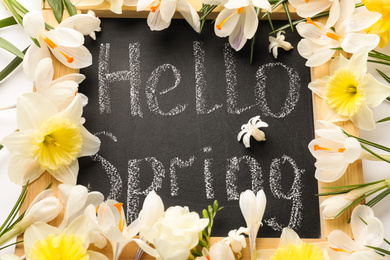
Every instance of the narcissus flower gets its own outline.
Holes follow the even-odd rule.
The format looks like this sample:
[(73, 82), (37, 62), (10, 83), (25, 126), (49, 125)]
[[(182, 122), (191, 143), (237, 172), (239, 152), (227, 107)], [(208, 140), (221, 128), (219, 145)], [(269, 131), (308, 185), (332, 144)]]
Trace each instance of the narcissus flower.
[[(334, 30), (326, 27), (322, 23), (316, 22), (307, 17), (307, 22), (299, 23), (296, 28), (299, 34), (304, 38), (298, 44), (297, 49), (301, 56), (307, 59), (306, 66), (313, 67), (321, 65), (330, 60), (336, 51), (334, 48), (340, 48), (349, 53), (356, 53), (363, 50), (369, 51), (375, 48), (379, 42), (379, 36), (363, 32), (363, 30), (369, 27), (380, 19), (381, 15), (375, 12), (370, 12), (366, 10), (362, 10), (361, 12), (355, 12), (355, 0), (346, 0), (341, 3), (341, 7), (340, 19), (336, 24)], [(322, 1), (316, 1), (316, 3), (323, 2)]]
[(382, 48), (386, 46), (390, 39), (390, 5), (389, 1), (385, 0), (362, 0), (362, 2), (369, 11), (382, 13), (382, 18), (373, 25), (365, 30), (367, 33), (379, 35), (380, 39), (379, 47)]
[(240, 194), (239, 205), (247, 226), (249, 230), (249, 237), (251, 257), (252, 260), (257, 259), (256, 254), (256, 239), (259, 229), (262, 225), (262, 220), (264, 213), (266, 205), (266, 198), (265, 194), (263, 190), (258, 191), (256, 195), (251, 190), (247, 190)]
[[(41, 12), (35, 12), (31, 11), (24, 16), (23, 21), (23, 25), (26, 32), (29, 36), (37, 39), (41, 46), (40, 48), (34, 44), (31, 45), (27, 51), (23, 63), (23, 67), (26, 74), (30, 80), (35, 74), (35, 69), (40, 60), (50, 57), (50, 52), (62, 63), (66, 66), (72, 68), (83, 68), (92, 64), (92, 56), (88, 49), (84, 46), (84, 38), (83, 34), (76, 30), (69, 28), (63, 28), (59, 26), (53, 30), (47, 31), (45, 29), (45, 23)], [(72, 24), (73, 28), (76, 25)]]
[(250, 137), (252, 136), (258, 141), (265, 141), (265, 133), (257, 128), (264, 127), (268, 127), (268, 124), (264, 122), (260, 119), (260, 116), (257, 116), (250, 119), (247, 124), (243, 124), (241, 127), (241, 131), (239, 133), (236, 140), (240, 141), (242, 137), (243, 139), (243, 143), (246, 148), (250, 148)]
[(1, 143), (9, 150), (12, 155), (9, 166), (9, 176), (10, 180), (20, 185), (24, 185), (28, 180), (32, 181), (38, 178), (43, 172), (47, 171), (55, 178), (63, 183), (76, 184), (77, 177), (79, 168), (77, 158), (79, 157), (93, 155), (99, 150), (100, 144), (100, 140), (85, 129), (81, 123), (82, 107), (82, 103), (78, 95), (67, 108), (59, 112), (57, 108), (45, 97), (36, 93), (26, 93), (18, 98), (17, 103), (17, 121), (19, 130), (4, 138)]
[(28, 260), (36, 260), (34, 259), (47, 260), (58, 259), (59, 254), (62, 259), (84, 259), (105, 260), (109, 259), (102, 254), (88, 249), (90, 242), (89, 237), (88, 222), (86, 216), (82, 215), (77, 218), (73, 221), (63, 230), (56, 228), (41, 222), (36, 223), (27, 229), (24, 235), (24, 247), (26, 258)]
[(378, 247), (384, 242), (384, 228), (382, 223), (379, 219), (375, 217), (371, 208), (364, 205), (358, 205), (353, 211), (351, 217), (351, 227), (354, 239), (353, 241), (346, 233), (339, 230), (335, 230), (330, 233), (328, 237), (329, 245), (328, 252), (332, 259), (338, 260), (367, 259), (384, 259), (373, 250), (366, 246)]
[(375, 122), (370, 107), (375, 107), (382, 103), (390, 94), (390, 87), (378, 82), (371, 74), (367, 74), (367, 62), (368, 52), (360, 52), (353, 55), (349, 60), (342, 56), (335, 58), (330, 67), (330, 75), (314, 81), (309, 84), (309, 88), (316, 94), (324, 100), (321, 111), (323, 119), (331, 122), (351, 120), (358, 128), (365, 130), (371, 130), (375, 128)]
[(258, 250), (258, 259), (261, 260), (328, 260), (330, 259), (325, 249), (325, 245), (321, 243), (311, 244), (306, 243), (302, 241), (296, 232), (288, 228), (284, 228), (281, 235), (279, 245), (277, 249), (266, 249)]

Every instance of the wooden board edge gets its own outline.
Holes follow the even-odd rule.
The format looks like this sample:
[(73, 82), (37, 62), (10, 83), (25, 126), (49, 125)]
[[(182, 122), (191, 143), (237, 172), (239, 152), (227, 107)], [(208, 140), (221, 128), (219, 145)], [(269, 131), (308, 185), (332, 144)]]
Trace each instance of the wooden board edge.
[[(150, 11), (150, 8), (145, 9), (147, 10), (137, 12), (136, 6), (123, 6), (122, 10), (122, 14), (117, 14), (110, 11), (110, 4), (106, 1), (101, 4), (93, 6), (77, 6), (76, 8), (83, 13), (87, 13), (89, 9), (90, 10), (94, 11), (97, 17), (106, 18), (147, 18)], [(277, 20), (287, 20), (283, 5), (280, 5), (270, 14), (271, 18)], [(215, 19), (219, 13), (223, 9), (222, 7), (218, 7), (213, 10), (207, 18), (208, 19)], [(290, 11), (291, 19), (295, 20), (302, 18), (298, 16), (294, 7), (289, 4), (288, 5)], [(202, 6), (199, 0), (189, 0), (189, 2), (196, 10), (200, 10)], [(52, 10), (46, 0), (46, 2), (44, 6), (44, 10)], [(175, 19), (179, 18), (181, 19), (183, 18), (180, 13), (176, 13), (173, 18)], [(261, 16), (266, 13), (264, 10), (261, 10)], [(266, 17), (262, 20), (267, 20), (268, 18)]]
[[(310, 243), (327, 242), (326, 238), (332, 230), (337, 229), (341, 230), (352, 236), (352, 233), (347, 221), (351, 213), (352, 208), (335, 220), (324, 220), (321, 216), (321, 233), (322, 237), (318, 239), (301, 239), (305, 242)], [(51, 182), (51, 187), (58, 197), (58, 186), (60, 183), (46, 171), (40, 178), (29, 185), (29, 192), (26, 199), (26, 203), (22, 207), (21, 212), (25, 210), (29, 204), (35, 197), (39, 193), (47, 187)], [(348, 184), (363, 183), (363, 173), (361, 160), (351, 164), (346, 173), (339, 181), (329, 184), (318, 182), (319, 192), (322, 192), (324, 187), (329, 186), (343, 185)], [(262, 249), (277, 248), (279, 244), (279, 238), (258, 238), (256, 241), (257, 249)], [(70, 73), (78, 72), (77, 70), (68, 68), (53, 58), (54, 74), (54, 79)], [(313, 80), (329, 74), (329, 62), (327, 64), (311, 69), (311, 76)], [(321, 119), (320, 109), (322, 100), (313, 94), (313, 114), (314, 120)], [(125, 248), (123, 253), (119, 259), (125, 259), (136, 254), (137, 247), (130, 243)], [(359, 136), (359, 130), (350, 122), (342, 122), (339, 125), (352, 134)], [(56, 22), (51, 10), (44, 10), (45, 21), (55, 26)], [(106, 247), (97, 251), (103, 253), (107, 256), (112, 258), (112, 253), (111, 246), (107, 245)], [(24, 255), (23, 243), (19, 243), (16, 247), (15, 253), (19, 256)], [(64, 215), (61, 215), (48, 224), (55, 226), (59, 226)], [(242, 260), (250, 260), (250, 254), (248, 246), (243, 252)], [(215, 243), (223, 239), (223, 237), (211, 237), (211, 243)], [(155, 259), (145, 253), (141, 259)], [(319, 204), (326, 198), (319, 197)], [(20, 236), (18, 240), (23, 239)], [(249, 241), (246, 242), (249, 246)]]

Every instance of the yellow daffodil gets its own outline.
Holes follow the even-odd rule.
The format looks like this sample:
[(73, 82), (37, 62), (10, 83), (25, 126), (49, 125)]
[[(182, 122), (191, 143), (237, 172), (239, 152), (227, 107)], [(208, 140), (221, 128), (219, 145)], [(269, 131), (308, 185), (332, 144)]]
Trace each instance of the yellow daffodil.
[(36, 223), (27, 229), (24, 236), (24, 248), (27, 260), (51, 260), (55, 259), (72, 260), (85, 260), (89, 259), (100, 260), (109, 260), (104, 255), (88, 249), (90, 242), (90, 233), (88, 227), (88, 221), (86, 215), (81, 215), (73, 221), (63, 230), (53, 227), (42, 222)]
[(320, 243), (314, 244), (310, 244), (306, 243), (301, 240), (296, 232), (288, 228), (284, 228), (281, 236), (279, 245), (277, 249), (266, 249), (258, 250), (258, 260), (329, 260), (329, 257), (326, 251), (324, 244)]
[(366, 7), (369, 11), (382, 13), (382, 18), (369, 28), (365, 30), (367, 33), (374, 34), (380, 36), (380, 40), (379, 47), (381, 47), (382, 48), (386, 46), (390, 39), (390, 2), (386, 0), (362, 0), (362, 2)]
[(55, 106), (48, 99), (41, 95), (36, 93), (26, 93), (18, 98), (17, 103), (17, 121), (19, 130), (5, 137), (1, 142), (10, 152), (12, 155), (9, 166), (9, 176), (12, 181), (20, 185), (24, 185), (28, 180), (32, 181), (38, 178), (43, 172), (47, 171), (51, 174), (58, 180), (63, 183), (76, 184), (77, 177), (79, 168), (77, 158), (94, 154), (99, 150), (100, 144), (100, 140), (85, 129), (81, 123), (82, 107), (82, 103), (78, 95), (67, 108), (59, 112)]
[(382, 103), (390, 94), (390, 87), (378, 82), (371, 74), (367, 74), (367, 52), (360, 52), (353, 55), (349, 60), (341, 55), (332, 62), (330, 69), (330, 75), (314, 81), (309, 84), (309, 88), (316, 94), (324, 100), (321, 112), (324, 120), (332, 122), (351, 120), (358, 128), (365, 130), (371, 130), (375, 128), (375, 122), (370, 107), (375, 107)]

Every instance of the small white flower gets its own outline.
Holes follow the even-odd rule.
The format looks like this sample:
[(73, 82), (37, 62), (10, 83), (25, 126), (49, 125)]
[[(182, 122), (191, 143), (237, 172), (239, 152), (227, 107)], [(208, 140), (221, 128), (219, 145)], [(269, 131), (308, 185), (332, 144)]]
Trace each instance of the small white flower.
[(231, 246), (234, 253), (240, 253), (244, 247), (245, 249), (246, 247), (246, 240), (244, 235), (241, 234), (249, 234), (249, 232), (248, 228), (240, 227), (238, 230), (236, 229), (229, 231), (228, 236), (222, 240)]
[(276, 38), (272, 36), (269, 36), (269, 41), (270, 43), (268, 49), (271, 54), (271, 50), (275, 59), (276, 59), (278, 55), (278, 49), (279, 47), (284, 49), (286, 51), (293, 49), (293, 47), (290, 42), (285, 41), (285, 36), (281, 33), (285, 33), (284, 31), (280, 31), (276, 34)]
[(357, 259), (383, 259), (371, 249), (366, 246), (378, 247), (384, 242), (384, 227), (381, 221), (374, 216), (372, 209), (364, 205), (358, 205), (353, 211), (351, 217), (351, 227), (354, 238), (354, 241), (346, 234), (339, 230), (335, 230), (330, 233), (328, 237), (329, 245), (328, 252), (332, 259), (350, 259), (348, 260)]
[(266, 141), (264, 132), (258, 129), (260, 127), (268, 127), (268, 124), (262, 121), (261, 122), (260, 116), (257, 116), (250, 119), (247, 124), (243, 124), (241, 127), (241, 131), (239, 133), (236, 140), (240, 141), (243, 136), (243, 142), (245, 147), (248, 148), (250, 147), (250, 137), (252, 136), (258, 141)]
[[(211, 246), (209, 251), (205, 248), (202, 249), (202, 255), (201, 257), (197, 257), (194, 259), (199, 260), (210, 260), (208, 259), (217, 260), (235, 260), (234, 254), (228, 244), (222, 241), (219, 241)], [(208, 258), (206, 257), (209, 256)]]

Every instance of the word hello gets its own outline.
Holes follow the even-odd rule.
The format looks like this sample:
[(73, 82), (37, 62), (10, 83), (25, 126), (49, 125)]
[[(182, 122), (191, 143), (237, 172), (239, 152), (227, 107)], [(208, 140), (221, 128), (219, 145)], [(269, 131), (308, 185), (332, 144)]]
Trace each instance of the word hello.
[[(255, 103), (249, 106), (241, 108), (238, 105), (237, 99), (239, 92), (237, 85), (237, 78), (236, 67), (234, 57), (234, 51), (227, 42), (224, 47), (223, 53), (224, 59), (226, 83), (226, 111), (230, 114), (239, 114), (258, 105), (264, 116), (268, 116), (276, 118), (282, 118), (289, 114), (294, 108), (299, 99), (300, 78), (296, 70), (281, 63), (271, 63), (260, 66), (256, 73), (256, 77), (257, 83), (254, 88)], [(129, 43), (129, 69), (121, 71), (109, 72), (110, 56), (110, 43), (100, 45), (98, 69), (99, 105), (100, 114), (111, 113), (110, 84), (115, 82), (124, 81), (129, 81), (131, 110), (130, 113), (133, 117), (143, 117), (144, 113), (141, 104), (141, 95), (140, 91), (142, 86), (141, 77), (141, 48), (140, 43)], [(165, 94), (179, 87), (181, 76), (180, 70), (171, 64), (162, 64), (153, 71), (146, 82), (145, 93), (148, 109), (153, 113), (164, 116), (173, 116), (181, 113), (188, 109), (188, 104), (172, 104), (173, 107), (168, 111), (163, 111), (159, 105), (159, 98)], [(207, 105), (210, 103), (206, 98), (206, 94), (207, 83), (205, 79), (206, 70), (205, 63), (205, 52), (202, 48), (203, 42), (198, 41), (194, 41), (193, 45), (195, 88), (196, 113), (200, 115), (204, 114), (208, 114), (222, 108), (223, 104)], [(277, 66), (281, 66), (286, 72), (289, 79), (287, 97), (279, 112), (272, 112), (267, 102), (265, 91), (267, 83), (267, 73)], [(174, 85), (162, 91), (158, 92), (156, 90), (159, 83), (163, 85), (159, 80), (163, 73), (172, 73), (175, 79)], [(115, 87), (113, 83), (111, 87)]]

